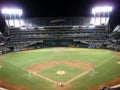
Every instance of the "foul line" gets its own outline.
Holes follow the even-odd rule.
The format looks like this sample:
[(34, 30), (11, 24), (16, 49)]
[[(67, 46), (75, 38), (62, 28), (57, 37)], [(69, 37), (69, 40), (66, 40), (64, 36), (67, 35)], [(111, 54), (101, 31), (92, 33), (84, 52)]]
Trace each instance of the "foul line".
[(32, 72), (30, 72), (37, 76), (46, 80), (56, 84), (57, 82), (46, 77), (42, 75)]
[[(58, 82), (55, 82), (55, 81), (48, 78), (39, 74), (37, 74), (33, 72), (30, 71), (32, 73), (37, 76), (46, 80), (56, 84)], [(13, 63), (7, 62), (7, 61), (5, 62), (13, 65), (25, 71), (29, 72), (29, 71), (28, 71), (24, 68), (22, 68), (17, 65)]]
[(81, 74), (80, 74), (77, 76), (73, 78), (66, 82), (66, 84), (68, 84), (73, 81), (86, 74), (90, 71), (91, 71), (91, 69), (86, 71)]
[[(81, 74), (80, 74), (77, 76), (66, 82), (67, 84), (77, 79), (90, 72), (92, 69), (91, 69), (89, 70), (88, 70), (84, 72)], [(110, 60), (112, 60), (110, 59), (116, 56), (116, 54), (108, 58), (104, 61), (95, 66), (95, 68)]]
[(108, 58), (102, 62), (95, 66), (95, 69), (97, 67), (110, 60), (118, 54), (116, 54)]

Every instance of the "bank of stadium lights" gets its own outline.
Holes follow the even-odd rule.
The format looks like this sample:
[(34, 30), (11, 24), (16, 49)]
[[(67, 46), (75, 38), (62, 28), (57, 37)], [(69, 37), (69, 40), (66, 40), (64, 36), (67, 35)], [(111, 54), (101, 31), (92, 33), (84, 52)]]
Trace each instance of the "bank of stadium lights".
[(104, 24), (106, 25), (108, 23), (109, 19), (110, 15), (109, 17), (110, 13), (111, 11), (112, 13), (113, 8), (110, 6), (105, 6), (103, 7), (96, 7), (92, 9), (92, 13), (94, 16), (95, 17), (91, 19), (91, 23), (95, 25), (99, 25)]
[[(6, 21), (9, 27), (10, 26), (16, 26), (20, 27), (21, 25), (20, 21), (20, 17), (21, 17), (23, 13), (22, 9), (12, 8), (3, 8), (2, 10), (1, 8), (1, 13), (4, 14), (6, 20), (7, 18), (8, 20), (7, 19)], [(17, 19), (18, 16), (18, 21)], [(8, 19), (8, 18), (9, 18), (10, 19)]]
[(16, 9), (12, 8), (8, 9), (9, 8), (4, 8), (0, 11), (2, 11), (2, 14), (7, 15), (17, 15), (21, 16), (23, 12), (22, 13), (22, 9)]
[(101, 13), (106, 13), (106, 12), (110, 13), (112, 11), (112, 7), (110, 6), (106, 6), (104, 7), (96, 7), (92, 9), (92, 14)]

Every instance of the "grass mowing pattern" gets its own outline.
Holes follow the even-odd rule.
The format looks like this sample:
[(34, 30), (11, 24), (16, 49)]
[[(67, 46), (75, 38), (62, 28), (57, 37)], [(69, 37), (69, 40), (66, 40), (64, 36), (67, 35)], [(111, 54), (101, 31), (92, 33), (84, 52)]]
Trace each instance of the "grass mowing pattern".
[[(26, 87), (31, 90), (56, 90), (56, 89), (53, 84), (53, 83), (47, 81), (41, 78), (34, 75), (29, 79), (28, 78), (28, 72), (25, 70), (24, 69), (30, 65), (41, 62), (45, 62), (53, 60), (76, 60), (84, 62), (87, 62), (92, 64), (97, 65), (107, 59), (116, 54), (117, 53), (112, 51), (100, 49), (90, 49), (72, 48), (44, 48), (46, 49), (42, 49), (27, 51), (19, 52), (15, 52), (2, 56), (0, 56), (0, 60), (4, 61), (2, 62), (0, 62), (0, 64), (2, 67), (0, 70), (0, 77), (4, 79), (11, 84), (19, 86)], [(113, 57), (108, 61), (99, 66), (100, 67), (95, 68), (95, 72), (99, 72), (94, 74), (95, 76), (96, 77), (92, 77), (90, 74), (92, 73), (87, 74), (72, 82), (71, 83), (71, 88), (70, 86), (69, 90), (87, 90), (91, 87), (101, 84), (111, 81), (116, 78), (120, 76), (120, 72), (119, 71), (120, 65), (116, 63), (119, 61), (120, 61), (120, 59)]]
[[(57, 82), (65, 82), (80, 74), (82, 73), (82, 70), (81, 70), (77, 68), (72, 67), (65, 65), (55, 65), (55, 66), (47, 68), (48, 69), (42, 70), (38, 73), (53, 80)], [(65, 71), (65, 74), (61, 75), (56, 74), (57, 70), (58, 71), (61, 70)]]

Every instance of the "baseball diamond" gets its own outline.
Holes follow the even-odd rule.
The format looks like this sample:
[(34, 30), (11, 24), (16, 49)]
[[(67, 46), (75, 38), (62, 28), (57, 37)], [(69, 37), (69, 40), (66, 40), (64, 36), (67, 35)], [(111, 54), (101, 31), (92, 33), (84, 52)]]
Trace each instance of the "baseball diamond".
[[(94, 86), (104, 85), (107, 83), (111, 82), (116, 79), (119, 78), (120, 73), (118, 72), (119, 70), (120, 65), (118, 63), (120, 59), (119, 57), (119, 53), (108, 50), (100, 49), (94, 49), (74, 48), (68, 48), (64, 47), (60, 48), (48, 48), (33, 50), (29, 51), (15, 52), (10, 53), (5, 55), (1, 57), (2, 62), (0, 64), (2, 67), (0, 70), (0, 75), (3, 79), (0, 79), (1, 83), (1, 85), (7, 88), (22, 88), (22, 90), (26, 90), (28, 89), (32, 90), (37, 87), (37, 90), (44, 88), (46, 90), (55, 90), (60, 88), (62, 87), (59, 87), (59, 82), (60, 82), (65, 86), (61, 88), (63, 89), (68, 90), (79, 89), (86, 90), (88, 89), (93, 90)], [(63, 76), (55, 73), (58, 72), (58, 71), (62, 73), (64, 72)], [(61, 50), (56, 53), (52, 51), (56, 49), (56, 50)], [(37, 83), (31, 85), (30, 83)], [(14, 81), (13, 78), (17, 78)], [(93, 83), (92, 83), (88, 81), (93, 81)], [(113, 86), (116, 83), (112, 83)], [(109, 72), (107, 67), (109, 67)], [(86, 86), (84, 88), (83, 84), (84, 85)], [(12, 90), (16, 90), (18, 89), (14, 89)], [(61, 52), (63, 53), (58, 53)], [(46, 56), (47, 53), (47, 58)], [(45, 86), (47, 85), (48, 87)]]
[[(0, 14), (0, 90), (120, 90), (120, 30), (120, 24), (115, 26), (117, 27), (111, 28), (111, 24), (110, 20), (112, 20), (110, 15), (112, 11), (117, 8), (116, 6), (114, 9), (112, 5), (99, 5), (91, 8), (91, 15), (86, 16), (72, 17), (70, 15), (63, 17), (37, 17), (39, 16), (31, 17), (26, 17), (27, 13), (24, 13), (24, 11), (28, 11), (34, 14), (33, 8), (36, 7), (37, 9), (37, 14), (42, 14), (44, 11), (48, 13), (47, 8), (54, 7), (55, 11), (53, 9), (54, 13), (58, 13), (56, 12), (62, 13), (53, 6), (58, 6), (63, 7), (59, 1), (57, 0), (58, 4), (51, 5), (45, 9), (40, 8), (34, 5), (27, 10), (23, 10), (20, 8), (6, 8), (8, 7), (1, 8), (6, 4), (1, 4), (1, 1), (9, 3), (5, 0), (0, 0), (0, 9), (1, 7)], [(71, 0), (67, 1), (63, 2), (73, 8), (72, 3), (68, 4)], [(41, 4), (38, 6), (44, 6), (42, 2), (43, 0), (39, 0), (36, 2)], [(18, 2), (26, 2), (26, 0), (10, 0), (15, 2), (20, 1)], [(28, 0), (27, 5), (30, 5), (37, 0), (33, 0), (32, 3), (30, 4), (30, 0)], [(90, 2), (93, 1), (106, 1), (104, 0), (86, 0)], [(67, 7), (60, 11), (67, 10), (71, 12), (68, 7)], [(82, 4), (90, 8), (90, 3), (87, 5)], [(82, 7), (80, 12), (84, 11), (86, 15), (86, 13)], [(117, 1), (115, 0), (107, 0), (110, 1)], [(83, 0), (77, 0), (81, 2)], [(48, 1), (46, 5), (49, 5)], [(49, 11), (52, 15), (53, 13)], [(56, 0), (52, 0), (55, 2)], [(24, 6), (25, 4), (21, 4)], [(38, 11), (42, 10), (42, 12)]]

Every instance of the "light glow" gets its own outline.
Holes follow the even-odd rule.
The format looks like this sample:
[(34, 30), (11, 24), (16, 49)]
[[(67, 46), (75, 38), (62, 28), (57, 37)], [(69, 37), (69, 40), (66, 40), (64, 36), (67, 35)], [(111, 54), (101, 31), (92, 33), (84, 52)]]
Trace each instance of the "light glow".
[(109, 20), (109, 17), (98, 17), (94, 18), (94, 17), (90, 19), (90, 24), (95, 25), (101, 25), (102, 24), (107, 25)]
[(20, 22), (21, 26), (26, 26), (26, 25), (24, 20), (20, 19)]
[(111, 12), (112, 11), (112, 7), (108, 6), (104, 6), (106, 7), (96, 7), (92, 9), (92, 14), (104, 12)]
[(20, 27), (21, 26), (19, 21), (20, 20), (16, 19), (14, 21), (15, 26), (14, 24), (15, 27)]
[(23, 12), (22, 13), (22, 9), (18, 9), (12, 8), (8, 9), (10, 8), (4, 8), (0, 11), (2, 11), (2, 14), (14, 15), (18, 15), (21, 16)]
[(9, 20), (9, 26), (14, 26), (14, 21), (13, 20)]
[(26, 26), (24, 21), (20, 19), (21, 20), (17, 19), (8, 19), (7, 21), (6, 19), (6, 24), (9, 26), (13, 26), (17, 27)]

